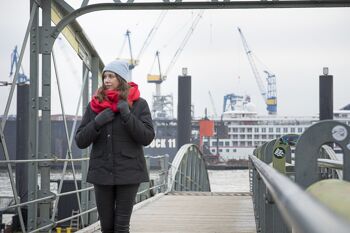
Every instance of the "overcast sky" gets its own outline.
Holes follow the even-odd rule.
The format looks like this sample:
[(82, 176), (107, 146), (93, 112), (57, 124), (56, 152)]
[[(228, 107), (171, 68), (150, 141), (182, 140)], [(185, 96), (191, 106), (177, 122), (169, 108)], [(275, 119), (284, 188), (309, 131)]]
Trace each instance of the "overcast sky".
[[(338, 109), (350, 103), (350, 41), (350, 8), (325, 8), (321, 9), (273, 9), (241, 10), (206, 10), (189, 41), (175, 65), (168, 75), (168, 79), (162, 83), (161, 94), (173, 94), (175, 102), (174, 108), (177, 109), (177, 81), (182, 67), (187, 67), (192, 79), (192, 102), (195, 107), (195, 116), (203, 116), (206, 107), (210, 116), (214, 111), (209, 98), (208, 91), (212, 94), (218, 115), (222, 112), (224, 95), (231, 93), (251, 96), (252, 100), (260, 114), (266, 114), (265, 106), (243, 48), (237, 27), (241, 28), (253, 53), (258, 57), (257, 66), (265, 83), (264, 64), (277, 76), (278, 115), (318, 115), (318, 81), (323, 67), (327, 66), (334, 77), (334, 108)], [(131, 32), (133, 55), (137, 56), (149, 32), (158, 18), (160, 11), (107, 11), (91, 13), (77, 19), (92, 42), (105, 63), (110, 61), (118, 56), (128, 28)], [(139, 84), (142, 96), (151, 104), (156, 85), (146, 83), (146, 77), (149, 72), (157, 73), (156, 69), (151, 70), (156, 49), (160, 51), (162, 70), (165, 70), (188, 30), (194, 17), (198, 14), (198, 10), (187, 10), (185, 11), (169, 11), (150, 45), (140, 60), (140, 65), (133, 70), (133, 81)], [(9, 81), (10, 55), (15, 45), (21, 46), (29, 18), (29, 1), (7, 0), (0, 3), (0, 28), (2, 32), (0, 47), (0, 81)], [(56, 42), (55, 47), (59, 69), (59, 76), (62, 86), (66, 113), (74, 115), (81, 82), (81, 63), (66, 43), (62, 40)], [(0, 87), (0, 114), (4, 113), (9, 87)], [(60, 113), (54, 75), (52, 89), (53, 95), (52, 114)], [(23, 64), (25, 72), (29, 75), (29, 63), (27, 50)], [(126, 45), (122, 57), (129, 57), (128, 49)], [(13, 103), (11, 113), (16, 110)], [(77, 4), (82, 1), (68, 1)]]

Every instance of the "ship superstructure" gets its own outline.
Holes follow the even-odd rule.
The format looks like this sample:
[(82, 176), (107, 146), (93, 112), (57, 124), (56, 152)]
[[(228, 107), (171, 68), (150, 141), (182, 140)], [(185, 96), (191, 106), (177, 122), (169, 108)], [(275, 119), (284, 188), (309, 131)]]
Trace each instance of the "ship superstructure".
[[(222, 161), (233, 160), (248, 160), (248, 155), (253, 153), (253, 149), (267, 142), (280, 137), (286, 134), (301, 134), (310, 126), (320, 120), (318, 116), (282, 116), (274, 115), (262, 116), (257, 113), (253, 104), (249, 102), (245, 101), (241, 97), (242, 101), (238, 101), (235, 109), (231, 111), (225, 111), (220, 119), (215, 119), (215, 126), (224, 125), (226, 133), (215, 131), (215, 136), (211, 138), (204, 138), (204, 144), (209, 150), (212, 155), (217, 155)], [(350, 110), (343, 109), (334, 112), (334, 119), (350, 125)]]

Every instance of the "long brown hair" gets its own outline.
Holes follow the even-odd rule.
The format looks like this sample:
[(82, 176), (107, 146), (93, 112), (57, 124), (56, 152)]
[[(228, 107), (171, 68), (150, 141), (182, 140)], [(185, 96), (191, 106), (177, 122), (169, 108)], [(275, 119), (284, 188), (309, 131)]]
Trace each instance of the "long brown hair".
[[(115, 74), (119, 82), (119, 84), (117, 88), (117, 90), (119, 93), (118, 98), (126, 101), (129, 93), (130, 85), (122, 78), (117, 74)], [(103, 73), (102, 76), (102, 86), (98, 88), (96, 96), (100, 103), (101, 102), (104, 100), (107, 100), (107, 98), (104, 92), (106, 89), (106, 88), (103, 81)]]

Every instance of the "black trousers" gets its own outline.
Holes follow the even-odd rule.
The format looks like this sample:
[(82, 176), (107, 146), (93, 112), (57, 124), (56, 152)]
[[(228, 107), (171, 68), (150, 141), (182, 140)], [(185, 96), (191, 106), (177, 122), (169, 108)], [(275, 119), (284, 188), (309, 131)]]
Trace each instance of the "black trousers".
[(128, 185), (94, 185), (97, 208), (100, 220), (101, 225), (101, 229), (103, 233), (129, 233), (130, 220), (135, 199), (139, 185), (140, 184), (132, 184)]

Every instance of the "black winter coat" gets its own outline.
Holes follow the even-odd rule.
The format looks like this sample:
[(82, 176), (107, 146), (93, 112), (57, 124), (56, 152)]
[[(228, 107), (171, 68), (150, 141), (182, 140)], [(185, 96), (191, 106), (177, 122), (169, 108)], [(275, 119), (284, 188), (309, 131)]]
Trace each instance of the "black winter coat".
[(87, 182), (102, 185), (111, 185), (134, 184), (149, 181), (149, 178), (144, 157), (143, 146), (147, 146), (153, 140), (155, 135), (150, 112), (147, 102), (141, 98), (134, 102), (130, 110), (131, 113), (129, 118), (125, 123), (120, 117), (120, 113), (116, 113), (113, 121), (103, 126), (100, 130), (96, 130), (94, 119), (97, 114), (93, 112), (89, 104), (86, 109), (80, 125), (76, 133), (75, 138), (77, 146), (82, 149), (86, 148), (92, 144), (92, 149), (89, 164), (89, 168), (87, 178)]

